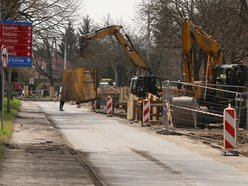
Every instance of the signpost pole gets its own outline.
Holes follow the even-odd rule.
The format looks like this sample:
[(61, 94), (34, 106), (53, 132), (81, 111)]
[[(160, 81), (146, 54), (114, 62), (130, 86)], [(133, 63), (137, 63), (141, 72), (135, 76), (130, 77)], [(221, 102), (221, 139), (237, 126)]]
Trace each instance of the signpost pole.
[(11, 79), (11, 75), (12, 71), (11, 67), (8, 67), (8, 78), (7, 93), (7, 111), (9, 114), (10, 110), (10, 103), (12, 91), (11, 86), (12, 80)]
[(1, 71), (1, 131), (3, 131), (4, 123), (4, 71), (2, 66)]
[[(1, 80), (2, 78), (1, 85), (1, 131), (3, 131), (4, 116), (4, 109), (3, 105), (4, 107), (3, 100), (4, 102), (3, 96), (4, 92), (3, 91), (4, 84), (3, 81), (4, 83), (3, 79), (4, 75), (3, 73), (4, 71), (2, 67), (1, 70)], [(0, 20), (2, 20), (1, 15), (1, 10), (2, 12), (1, 7), (1, 0), (0, 1)], [(2, 51), (1, 52), (2, 54)]]
[(4, 85), (5, 87), (4, 83), (5, 81), (4, 68), (6, 68), (8, 65), (8, 52), (7, 48), (3, 45), (1, 47), (1, 61), (2, 65), (1, 70), (2, 74), (1, 72), (2, 81), (1, 84), (2, 82), (1, 89), (1, 110), (2, 114), (1, 121), (1, 131), (3, 131), (4, 121)]

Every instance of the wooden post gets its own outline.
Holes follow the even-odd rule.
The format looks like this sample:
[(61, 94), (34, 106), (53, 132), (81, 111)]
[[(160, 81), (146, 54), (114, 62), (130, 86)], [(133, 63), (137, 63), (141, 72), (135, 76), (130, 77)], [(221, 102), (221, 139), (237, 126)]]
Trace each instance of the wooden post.
[(29, 96), (29, 89), (28, 85), (25, 85), (24, 88), (24, 96)]

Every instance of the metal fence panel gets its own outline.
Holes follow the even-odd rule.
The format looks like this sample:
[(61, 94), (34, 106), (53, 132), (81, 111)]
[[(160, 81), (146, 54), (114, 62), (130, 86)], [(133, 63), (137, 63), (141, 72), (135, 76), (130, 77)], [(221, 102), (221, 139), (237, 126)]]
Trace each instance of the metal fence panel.
[[(230, 103), (232, 107), (236, 109), (237, 115), (237, 121), (238, 127), (247, 128), (247, 122), (246, 118), (247, 112), (247, 97), (248, 93), (246, 87), (231, 86), (217, 85), (209, 85), (207, 86), (202, 83), (193, 84), (177, 81), (165, 81), (164, 84), (164, 93), (163, 98), (169, 102), (170, 106), (170, 110), (172, 117), (172, 126), (177, 127), (185, 127), (189, 128), (196, 127), (206, 127), (210, 125), (223, 125), (223, 111), (228, 105)], [(172, 95), (172, 99), (168, 97), (168, 91)]]

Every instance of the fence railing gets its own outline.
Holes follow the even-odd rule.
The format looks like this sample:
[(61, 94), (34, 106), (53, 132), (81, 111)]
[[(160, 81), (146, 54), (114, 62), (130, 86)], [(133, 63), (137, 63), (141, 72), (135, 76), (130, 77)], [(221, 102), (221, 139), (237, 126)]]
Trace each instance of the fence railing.
[(232, 107), (236, 109), (237, 117), (237, 121), (238, 127), (248, 128), (247, 119), (247, 99), (248, 91), (247, 87), (236, 86), (214, 85), (207, 85), (200, 83), (193, 84), (177, 81), (166, 81), (163, 86), (164, 88), (163, 95), (164, 105), (168, 106), (164, 106), (165, 114), (168, 120), (172, 117), (170, 124), (175, 127), (205, 127), (211, 125), (223, 125), (223, 111), (228, 105), (230, 103)]

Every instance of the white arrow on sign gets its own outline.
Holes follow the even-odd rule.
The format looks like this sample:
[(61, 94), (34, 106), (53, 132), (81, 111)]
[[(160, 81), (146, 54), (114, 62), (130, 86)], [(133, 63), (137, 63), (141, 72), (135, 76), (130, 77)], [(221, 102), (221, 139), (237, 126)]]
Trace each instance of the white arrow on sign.
[(3, 45), (1, 48), (1, 59), (3, 67), (7, 67), (8, 65), (8, 53), (7, 48)]

